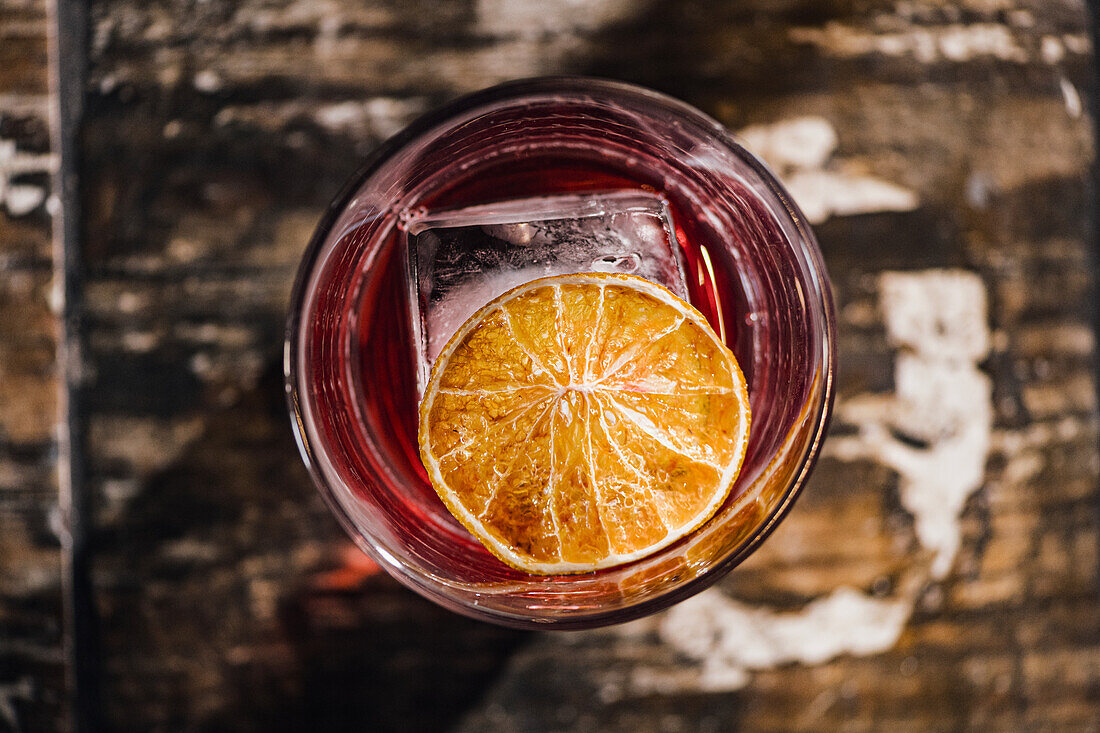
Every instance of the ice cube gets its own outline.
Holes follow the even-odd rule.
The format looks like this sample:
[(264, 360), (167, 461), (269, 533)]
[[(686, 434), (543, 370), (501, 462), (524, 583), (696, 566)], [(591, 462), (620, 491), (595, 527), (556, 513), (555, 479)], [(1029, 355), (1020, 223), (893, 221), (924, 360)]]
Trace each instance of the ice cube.
[(404, 212), (401, 217), (408, 244), (408, 301), (418, 373), (418, 386), (422, 395), (433, 361), (459, 327), (482, 306), (517, 285), (545, 276), (591, 272), (631, 273), (663, 285), (681, 297), (687, 298), (685, 279), (668, 202), (659, 195), (638, 191), (618, 191), (597, 193), (542, 196), (448, 210)]

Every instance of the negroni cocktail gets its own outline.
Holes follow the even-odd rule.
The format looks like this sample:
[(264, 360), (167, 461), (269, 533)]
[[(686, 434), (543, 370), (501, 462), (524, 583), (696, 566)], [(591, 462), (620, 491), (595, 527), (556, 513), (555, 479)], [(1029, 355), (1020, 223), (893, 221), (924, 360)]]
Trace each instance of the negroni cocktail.
[[(287, 384), (297, 437), (314, 479), (349, 533), (383, 568), (417, 591), (459, 612), (511, 625), (577, 627), (616, 622), (659, 609), (707, 585), (754, 550), (789, 508), (813, 462), (829, 413), (834, 359), (832, 302), (819, 251), (798, 210), (772, 176), (714, 121), (675, 100), (628, 85), (580, 79), (546, 79), (509, 84), (467, 97), (418, 121), (382, 147), (326, 214), (303, 263), (293, 301), (287, 341)], [(593, 569), (507, 562), (434, 490), (423, 459), (420, 406), (440, 354), (480, 308), (525, 283), (572, 274), (598, 289), (600, 278), (642, 278), (674, 296), (669, 308), (695, 314), (740, 367), (753, 420), (739, 474), (713, 507), (701, 506), (699, 523), (644, 553), (593, 564)], [(556, 376), (557, 390), (572, 386), (591, 421), (598, 418), (595, 381), (567, 371)], [(628, 413), (636, 431), (660, 433), (653, 410)], [(727, 368), (721, 384), (699, 381), (698, 389), (737, 395), (739, 387)], [(574, 425), (570, 412), (554, 428)], [(628, 484), (624, 467), (614, 480)], [(474, 502), (475, 513), (494, 512)]]

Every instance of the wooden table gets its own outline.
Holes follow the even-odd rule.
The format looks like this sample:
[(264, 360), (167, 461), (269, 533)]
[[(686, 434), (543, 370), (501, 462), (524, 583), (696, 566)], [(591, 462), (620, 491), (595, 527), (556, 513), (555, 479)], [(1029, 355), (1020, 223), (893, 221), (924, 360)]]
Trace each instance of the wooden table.
[[(1092, 31), (1082, 0), (631, 2), (626, 0), (290, 1), (155, 3), (121, 0), (47, 5), (45, 0), (0, 0), (0, 730), (653, 731), (1100, 730), (1100, 609), (1095, 227)], [(619, 628), (565, 635), (512, 632), (445, 613), (375, 572), (349, 545), (310, 485), (288, 430), (279, 371), (284, 310), (298, 258), (322, 209), (365, 154), (416, 115), (459, 94), (517, 76), (581, 73), (638, 82), (687, 100), (731, 127), (772, 164), (814, 221), (837, 293), (841, 357), (837, 411), (823, 458), (793, 513), (762, 550), (715, 588), (657, 617)]]

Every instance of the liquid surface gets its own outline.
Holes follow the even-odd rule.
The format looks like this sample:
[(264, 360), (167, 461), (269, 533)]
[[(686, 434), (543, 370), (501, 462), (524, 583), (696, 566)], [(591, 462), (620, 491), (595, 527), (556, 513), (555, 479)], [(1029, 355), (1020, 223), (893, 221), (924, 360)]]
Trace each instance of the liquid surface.
[[(403, 504), (402, 515), (451, 537), (449, 541), (468, 544), (471, 552), (481, 549), (441, 504), (429, 482), (417, 450), (417, 385), (412, 337), (406, 315), (403, 233), (391, 230), (357, 296), (359, 304), (352, 322), (358, 348), (350, 353), (328, 354), (347, 363), (339, 370), (358, 382), (355, 390), (363, 399), (356, 407), (359, 417), (381, 455), (374, 469), (392, 476), (392, 484), (404, 487), (401, 495), (381, 498)], [(701, 312), (720, 339), (733, 351), (751, 388), (755, 368), (753, 343), (760, 325), (754, 320), (727, 240), (732, 233), (715, 231), (706, 212), (689, 200), (659, 187), (662, 182), (647, 176), (645, 169), (610, 171), (607, 161), (535, 157), (480, 169), (476, 177), (456, 177), (447, 188), (435, 192), (422, 203), (429, 209), (458, 207), (498, 200), (548, 194), (632, 189), (665, 195), (669, 199), (676, 241), (682, 256), (690, 303)], [(341, 244), (353, 245), (362, 232), (354, 229)]]

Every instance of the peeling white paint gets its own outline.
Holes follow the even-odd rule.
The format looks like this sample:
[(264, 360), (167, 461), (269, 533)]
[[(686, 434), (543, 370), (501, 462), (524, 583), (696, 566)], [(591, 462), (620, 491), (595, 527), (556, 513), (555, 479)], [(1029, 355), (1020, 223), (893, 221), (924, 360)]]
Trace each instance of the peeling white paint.
[(987, 322), (986, 290), (980, 276), (973, 272), (962, 270), (933, 269), (914, 272), (883, 272), (879, 278), (879, 298), (888, 336), (893, 346), (921, 355), (923, 359), (967, 365), (975, 371), (977, 363), (987, 355), (990, 347), (990, 332)]
[(993, 435), (992, 445), (999, 451), (1010, 456), (1029, 450), (1046, 447), (1053, 443), (1073, 440), (1081, 435), (1087, 428), (1087, 423), (1083, 419), (1067, 416), (1055, 424), (1045, 423), (1032, 423), (1023, 430), (999, 431)]
[(537, 3), (525, 3), (512, 0), (478, 0), (476, 7), (477, 29), (487, 35), (529, 37), (575, 32), (591, 32), (638, 13), (640, 9), (636, 0), (543, 0)]
[(1005, 61), (1026, 63), (1029, 55), (1010, 27), (995, 23), (954, 24), (937, 26), (918, 26), (904, 32), (876, 32), (831, 21), (822, 28), (797, 27), (789, 30), (789, 36), (793, 42), (811, 44), (834, 56), (849, 57), (877, 54), (895, 57), (911, 56), (921, 63), (931, 63), (939, 61), (963, 62), (982, 57), (990, 57)]
[(0, 92), (0, 108), (8, 113), (16, 115), (24, 115), (31, 114), (46, 117), (49, 112), (49, 96), (42, 94), (25, 94), (5, 92)]
[(136, 353), (150, 353), (160, 342), (160, 336), (156, 333), (148, 331), (125, 331), (121, 336), (120, 340), (123, 347)]
[(742, 129), (736, 134), (745, 147), (777, 169), (810, 169), (823, 167), (838, 146), (838, 135), (833, 125), (825, 118), (818, 116), (805, 116), (782, 120), (771, 124), (753, 125)]
[(356, 140), (385, 139), (401, 130), (428, 106), (423, 98), (402, 99), (391, 97), (376, 97), (362, 101), (348, 101), (318, 105), (297, 100), (226, 106), (214, 116), (214, 124), (218, 126), (237, 124), (281, 133), (295, 120), (309, 118), (330, 133), (345, 135)]
[(223, 84), (221, 77), (214, 71), (208, 69), (200, 71), (194, 75), (192, 82), (195, 88), (199, 91), (207, 93), (213, 93), (218, 91), (222, 88)]
[(1064, 34), (1061, 39), (1063, 44), (1068, 52), (1081, 55), (1090, 53), (1091, 46), (1091, 42), (1088, 35), (1083, 34)]
[(144, 482), (148, 477), (170, 465), (203, 434), (203, 421), (201, 417), (192, 416), (171, 421), (168, 425), (147, 417), (116, 417), (105, 419), (92, 428), (90, 439), (103, 459), (116, 461), (126, 467), (135, 480)]
[(45, 200), (46, 193), (41, 187), (25, 184), (9, 184), (6, 191), (4, 202), (9, 213), (15, 217), (27, 215), (33, 211)]
[(430, 73), (446, 75), (444, 81), (456, 89), (471, 91), (510, 79), (562, 73), (575, 67), (576, 61), (591, 52), (591, 34), (643, 13), (653, 0), (545, 0), (537, 3), (508, 0), (477, 0), (473, 28), (476, 35), (493, 39), (493, 43), (477, 49), (444, 50), (433, 55)]
[(911, 211), (919, 206), (919, 198), (914, 191), (871, 176), (835, 171), (797, 171), (785, 177), (784, 181), (791, 195), (802, 210), (808, 221), (814, 224), (822, 223), (833, 216), (846, 216), (864, 213), (891, 211)]
[(32, 154), (19, 152), (13, 140), (0, 139), (0, 202), (12, 217), (27, 215), (37, 209), (46, 199), (46, 192), (41, 187), (23, 183), (13, 183), (13, 179), (21, 175), (39, 173), (54, 174), (57, 164), (57, 157), (52, 154)]
[(1005, 464), (999, 481), (991, 481), (989, 489), (991, 496), (1003, 491), (1005, 487), (1021, 486), (1037, 476), (1047, 465), (1047, 456), (1052, 445), (1075, 440), (1089, 428), (1085, 420), (1075, 417), (1066, 417), (1056, 423), (1034, 423), (1021, 430), (1011, 430), (995, 431), (991, 437), (991, 447), (1005, 457)]
[(925, 26), (916, 25), (906, 30), (877, 31), (836, 22), (827, 23), (824, 27), (796, 27), (789, 30), (789, 37), (793, 42), (813, 45), (825, 53), (842, 58), (879, 54), (892, 57), (911, 57), (921, 63), (949, 62), (960, 63), (982, 58), (992, 58), (1006, 62), (1027, 63), (1034, 54), (1048, 64), (1059, 63), (1068, 53), (1083, 55), (1089, 53), (1091, 43), (1085, 34), (1046, 35), (1041, 38), (1037, 49), (1029, 29), (1035, 26), (1034, 16), (1026, 10), (1015, 10), (1008, 13), (1008, 23), (959, 23)]
[(1052, 36), (1044, 36), (1041, 41), (1040, 46), (1040, 56), (1045, 63), (1052, 65), (1059, 63), (1065, 56), (1065, 47), (1059, 38)]
[(1083, 105), (1079, 94), (1076, 88), (1066, 77), (1062, 76), (1059, 80), (1059, 84), (1064, 100), (1067, 113), (1072, 119), (1076, 119), (1080, 118), (1083, 112)]
[(184, 128), (183, 123), (179, 120), (169, 120), (164, 126), (162, 130), (162, 134), (165, 139), (173, 139), (177, 137), (182, 133)]
[(401, 99), (386, 97), (377, 97), (362, 102), (351, 101), (321, 106), (313, 114), (315, 120), (323, 127), (332, 132), (346, 134), (356, 137), (372, 136), (380, 138), (388, 138), (402, 129), (417, 115), (423, 112), (425, 108), (423, 101), (418, 99)]
[(849, 587), (841, 587), (795, 611), (781, 611), (745, 604), (713, 589), (686, 600), (659, 617), (655, 630), (661, 640), (694, 663), (673, 673), (640, 665), (625, 679), (607, 678), (599, 690), (605, 703), (631, 696), (674, 693), (683, 691), (728, 692), (742, 688), (752, 680), (752, 672), (792, 663), (820, 664), (845, 654), (868, 656), (886, 651), (895, 645), (915, 607), (912, 590), (890, 598), (877, 598)]
[(910, 211), (919, 206), (919, 196), (912, 190), (868, 174), (841, 160), (830, 161), (838, 146), (839, 138), (834, 126), (824, 118), (815, 115), (781, 120), (769, 125), (752, 125), (741, 130), (736, 134), (746, 148), (762, 159), (776, 172), (810, 223), (819, 224), (835, 215), (842, 216), (885, 211)]
[(884, 273), (880, 279), (880, 300), (890, 341), (902, 350), (895, 367), (895, 393), (891, 395), (863, 395), (839, 405), (838, 418), (859, 427), (857, 436), (838, 438), (826, 443), (826, 453), (842, 460), (873, 459), (899, 472), (902, 505), (914, 516), (916, 534), (922, 546), (936, 553), (930, 572), (935, 580), (947, 576), (962, 537), (958, 518), (968, 497), (981, 486), (991, 438), (993, 416), (990, 378), (977, 367), (990, 348), (985, 287), (977, 274), (963, 271), (935, 270), (917, 273)]
[(912, 598), (876, 599), (852, 588), (842, 587), (796, 611), (782, 612), (748, 605), (717, 593), (703, 593), (674, 607), (661, 619), (659, 630), (661, 638), (689, 657), (701, 663), (697, 686), (704, 691), (731, 690), (742, 686), (750, 679), (746, 671), (772, 668), (787, 663), (819, 664), (843, 654), (868, 655), (881, 652), (893, 646), (912, 612)]
[(988, 207), (995, 184), (991, 177), (983, 171), (974, 171), (967, 177), (964, 188), (967, 203), (973, 208), (983, 210)]

